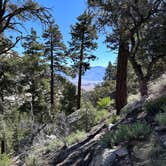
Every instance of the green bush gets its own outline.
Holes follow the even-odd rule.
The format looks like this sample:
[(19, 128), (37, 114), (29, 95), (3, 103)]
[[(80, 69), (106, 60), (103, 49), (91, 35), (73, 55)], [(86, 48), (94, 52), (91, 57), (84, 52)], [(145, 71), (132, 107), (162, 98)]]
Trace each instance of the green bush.
[(163, 96), (153, 101), (151, 101), (145, 104), (145, 107), (148, 112), (154, 113), (158, 112), (163, 111), (165, 110), (166, 112), (166, 96)]
[(166, 112), (162, 113), (160, 113), (156, 115), (155, 120), (161, 125), (166, 125)]
[(114, 144), (118, 144), (118, 143), (132, 140), (137, 139), (146, 139), (149, 135), (151, 133), (151, 129), (149, 125), (145, 122), (144, 121), (142, 122), (136, 122), (132, 124), (130, 124), (120, 125), (117, 129), (110, 132), (103, 136), (101, 140), (102, 145), (107, 147)]
[(25, 160), (26, 165), (29, 166), (37, 166), (38, 164), (37, 165), (37, 160), (35, 156), (28, 156)]
[(79, 131), (85, 130), (86, 132), (90, 131), (92, 127), (99, 123), (102, 119), (106, 119), (109, 115), (109, 112), (108, 111), (103, 109), (101, 110), (96, 110), (92, 105), (92, 104), (87, 102), (82, 105), (82, 108), (81, 108), (79, 113), (81, 118), (75, 122), (74, 121), (73, 128), (75, 128), (77, 130), (81, 130)]
[(113, 114), (110, 118), (106, 120), (106, 124), (112, 124), (116, 123), (119, 119), (119, 118), (120, 117), (115, 114)]
[(147, 166), (165, 166), (166, 160), (166, 155), (165, 150), (161, 145), (158, 139), (156, 140), (155, 141), (152, 146), (152, 148), (149, 155), (150, 161), (149, 165)]
[(109, 116), (109, 112), (108, 111), (103, 109), (103, 110), (96, 111), (95, 118), (95, 124), (99, 123), (100, 121), (108, 117)]
[(110, 98), (111, 97), (107, 97), (100, 99), (97, 103), (98, 108), (101, 109), (105, 109), (109, 107), (112, 102)]
[(57, 150), (64, 145), (64, 142), (60, 140), (56, 139), (54, 140), (49, 142), (46, 146), (46, 151), (50, 151), (55, 150), (53, 151)]
[(0, 157), (0, 166), (9, 166), (11, 164), (11, 160), (9, 156), (5, 154), (1, 154)]
[(77, 130), (77, 131), (72, 133), (68, 136), (65, 138), (66, 143), (69, 145), (73, 144), (78, 142), (86, 137), (86, 133), (83, 131), (81, 131)]

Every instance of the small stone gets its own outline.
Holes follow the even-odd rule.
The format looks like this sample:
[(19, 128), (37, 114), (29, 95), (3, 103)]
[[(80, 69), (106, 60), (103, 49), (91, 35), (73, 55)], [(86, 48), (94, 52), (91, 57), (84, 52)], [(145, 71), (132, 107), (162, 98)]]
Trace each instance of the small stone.
[(140, 112), (142, 113), (138, 114), (137, 119), (141, 119), (146, 117), (147, 116), (147, 112)]
[(166, 135), (164, 135), (160, 137), (161, 142), (164, 146), (165, 148), (166, 146)]
[(126, 147), (124, 147), (119, 149), (115, 152), (118, 157), (123, 157), (127, 155), (128, 155), (128, 151)]
[(166, 126), (156, 126), (155, 129), (155, 131), (161, 132), (166, 131)]
[(115, 154), (116, 149), (104, 149), (102, 152), (93, 158), (90, 164), (90, 166), (111, 166), (114, 162), (116, 158), (116, 152)]
[(115, 124), (109, 124), (108, 127), (108, 131), (110, 131), (114, 125)]

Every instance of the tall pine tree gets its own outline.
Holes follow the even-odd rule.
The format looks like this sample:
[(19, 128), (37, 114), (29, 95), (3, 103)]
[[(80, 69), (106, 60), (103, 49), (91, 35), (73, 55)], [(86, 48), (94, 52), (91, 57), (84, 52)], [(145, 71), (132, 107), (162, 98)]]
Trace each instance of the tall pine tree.
[(58, 26), (53, 21), (48, 28), (43, 34), (43, 37), (45, 41), (45, 55), (46, 61), (49, 61), (50, 65), (51, 74), (50, 89), (50, 95), (51, 109), (53, 109), (55, 105), (54, 100), (54, 82), (55, 72), (60, 71), (61, 71), (64, 69), (65, 59), (65, 54), (64, 52), (66, 48), (62, 40), (63, 38)]
[(95, 56), (91, 54), (91, 51), (96, 49), (97, 47), (97, 43), (94, 41), (97, 39), (97, 35), (95, 25), (92, 24), (92, 15), (87, 11), (86, 11), (76, 19), (79, 21), (71, 28), (71, 34), (72, 38), (70, 43), (70, 51), (72, 58), (74, 62), (74, 67), (76, 70), (78, 75), (78, 79), (77, 102), (77, 108), (78, 110), (81, 106), (81, 92), (82, 76), (87, 69), (89, 69), (91, 60), (95, 60), (96, 57)]
[[(97, 22), (102, 28), (107, 26), (107, 30), (111, 27), (106, 40), (109, 44), (109, 48), (118, 49), (117, 77), (116, 90), (116, 104), (117, 114), (119, 114), (121, 109), (127, 102), (127, 63), (129, 59), (137, 75), (140, 80), (140, 89), (142, 96), (147, 95), (147, 87), (141, 85), (146, 85), (146, 80), (141, 78), (142, 72), (144, 70), (140, 70), (139, 60), (136, 58), (136, 54), (138, 54), (138, 48), (140, 44), (140, 30), (143, 26), (147, 27), (147, 22), (149, 22), (150, 18), (154, 17), (156, 13), (161, 5), (163, 1), (159, 0), (145, 1), (139, 0), (135, 1), (131, 0), (111, 0), (113, 1), (107, 0), (88, 0), (89, 7), (95, 11), (96, 15)], [(148, 68), (152, 68), (149, 65)], [(153, 62), (149, 64), (151, 65), (153, 63)], [(145, 55), (142, 56), (146, 57)]]
[(43, 45), (40, 43), (39, 43), (37, 34), (35, 30), (33, 29), (31, 29), (31, 34), (27, 36), (23, 44), (23, 48), (25, 49), (24, 53), (25, 55), (23, 58), (23, 62), (22, 71), (25, 76), (24, 82), (21, 82), (27, 86), (27, 88), (26, 92), (30, 93), (31, 95), (31, 102), (30, 109), (32, 117), (32, 121), (34, 122), (36, 113), (37, 114), (40, 114), (40, 121), (43, 120), (44, 113), (46, 113), (45, 110), (47, 110), (47, 100), (47, 91), (48, 93), (47, 86), (47, 66), (44, 62), (43, 58)]

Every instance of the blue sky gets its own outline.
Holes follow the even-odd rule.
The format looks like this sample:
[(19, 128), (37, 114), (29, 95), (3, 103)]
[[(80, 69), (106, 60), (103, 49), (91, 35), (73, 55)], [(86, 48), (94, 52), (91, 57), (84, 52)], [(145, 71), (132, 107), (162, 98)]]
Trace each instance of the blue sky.
[[(64, 39), (65, 45), (70, 39), (70, 26), (76, 23), (77, 19), (77, 17), (81, 14), (82, 14), (86, 7), (86, 0), (37, 0), (39, 3), (49, 8), (51, 8), (51, 11), (54, 17), (57, 24), (58, 24)], [(116, 56), (116, 54), (115, 54), (108, 49), (106, 48), (105, 44), (103, 44), (104, 39), (104, 35), (102, 33), (99, 37), (98, 41), (98, 49), (92, 53), (97, 56), (97, 60), (91, 63), (92, 66), (107, 66), (108, 62), (108, 61), (115, 62)], [(35, 22), (31, 22), (26, 25), (28, 28), (33, 27), (37, 30), (40, 35), (41, 31), (41, 24)], [(21, 53), (21, 49), (22, 50), (18, 44), (17, 48)]]

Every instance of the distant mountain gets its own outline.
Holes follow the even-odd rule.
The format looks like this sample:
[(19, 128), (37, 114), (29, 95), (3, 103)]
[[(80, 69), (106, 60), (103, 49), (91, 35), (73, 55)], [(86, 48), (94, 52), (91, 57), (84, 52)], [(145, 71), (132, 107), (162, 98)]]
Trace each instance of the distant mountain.
[[(105, 74), (105, 67), (99, 66), (93, 66), (95, 67), (91, 67), (89, 70), (88, 69), (82, 77), (82, 89), (86, 90), (90, 90), (94, 88), (94, 86), (102, 82), (103, 80), (103, 78)], [(78, 75), (76, 78), (72, 79), (69, 80), (74, 84), (77, 85)]]
[[(93, 66), (95, 67), (91, 67), (89, 70), (88, 69), (82, 77), (82, 89), (87, 90), (87, 91), (91, 90), (96, 86), (94, 85), (100, 84), (103, 80), (103, 78), (105, 74), (105, 69), (106, 71), (105, 67), (99, 66)], [(67, 76), (63, 73), (60, 72), (60, 76), (61, 75), (66, 78), (66, 79), (70, 81), (75, 85), (77, 86), (78, 78), (78, 77), (77, 75), (75, 79), (74, 77), (74, 79), (69, 76)]]
[(105, 68), (100, 66), (97, 66), (93, 67), (89, 70), (86, 71), (83, 77), (82, 76), (83, 81), (99, 81), (99, 82), (103, 81), (103, 78), (105, 74)]

